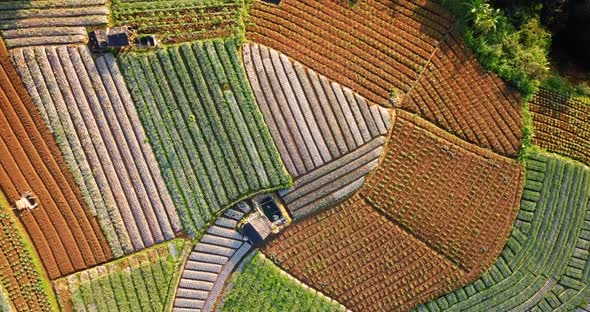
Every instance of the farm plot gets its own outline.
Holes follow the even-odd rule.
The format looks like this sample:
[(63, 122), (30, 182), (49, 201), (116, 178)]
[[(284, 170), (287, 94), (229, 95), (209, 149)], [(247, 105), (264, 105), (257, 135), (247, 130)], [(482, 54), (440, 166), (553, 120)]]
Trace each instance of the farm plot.
[(248, 205), (239, 204), (224, 212), (206, 231), (191, 253), (182, 273), (175, 296), (173, 307), (173, 311), (177, 312), (200, 311), (213, 311), (224, 287), (231, 274), (242, 260), (252, 250), (252, 246), (243, 235), (236, 230), (237, 223), (251, 210)]
[(476, 145), (493, 150), (501, 154), (513, 157), (517, 155), (521, 144), (523, 121), (521, 111), (522, 107), (520, 97), (516, 90), (503, 83), (495, 74), (487, 72), (479, 65), (475, 57), (464, 44), (457, 33), (453, 32), (444, 40), (440, 42), (438, 50), (432, 55), (430, 63), (408, 93), (395, 106), (417, 114), (450, 132)]
[(460, 140), (419, 117), (403, 111), (397, 111), (390, 144), (382, 162), (373, 175), (368, 178), (365, 186), (361, 191), (371, 205), (465, 270), (475, 277), (493, 263), (494, 259), (501, 251), (517, 212), (523, 180), (521, 167), (517, 162)]
[[(22, 228), (15, 222), (19, 222), (12, 214), (12, 208), (2, 193), (0, 192), (0, 279), (0, 287), (2, 292), (6, 292), (6, 307), (12, 306), (15, 311), (51, 311), (53, 307), (50, 301), (49, 296), (52, 292), (51, 288), (42, 281), (42, 272), (43, 268), (40, 263), (35, 261), (32, 257), (37, 257), (35, 251), (30, 249), (29, 244), (31, 244), (25, 236), (19, 232)], [(8, 308), (4, 309), (0, 303), (0, 310), (5, 311), (12, 311)]]
[(334, 299), (353, 311), (402, 311), (450, 291), (461, 285), (465, 278), (466, 272), (375, 210), (358, 193), (341, 204), (312, 217), (290, 226), (279, 237), (263, 247), (264, 254), (292, 275), (302, 282)]
[(3, 43), (0, 39), (0, 127), (2, 135), (0, 137), (0, 186), (11, 203), (20, 198), (23, 192), (30, 191), (36, 195), (40, 206), (37, 210), (19, 215), (38, 252), (50, 278), (54, 278), (110, 260), (112, 253), (106, 240), (90, 210), (86, 205), (78, 188), (55, 141), (38, 112), (13, 66)]
[(541, 89), (534, 97), (529, 104), (533, 119), (534, 132), (533, 143), (550, 151), (577, 159), (587, 164), (590, 164), (590, 105), (546, 89)]
[(180, 268), (189, 251), (183, 239), (177, 239), (172, 241), (152, 247), (110, 263), (92, 268), (54, 281), (54, 284), (62, 311), (150, 311), (157, 312), (170, 310), (175, 286), (177, 282)]
[(114, 24), (119, 25), (127, 25), (132, 27), (140, 34), (157, 34), (157, 39), (164, 43), (175, 43), (222, 37), (230, 37), (236, 35), (243, 27), (242, 9), (245, 3), (241, 0), (183, 0), (179, 1), (161, 0), (142, 1), (132, 0), (113, 0), (112, 6)]
[(547, 154), (532, 153), (526, 161), (526, 185), (521, 201), (521, 207), (510, 237), (500, 256), (490, 270), (476, 281), (425, 305), (418, 307), (417, 311), (571, 311), (590, 297), (590, 256), (588, 250), (590, 243), (590, 169), (585, 166)]
[(87, 34), (86, 27), (90, 26), (107, 25), (109, 12), (107, 5), (107, 0), (14, 0), (0, 2), (0, 31), (8, 48), (45, 45), (61, 45), (81, 43), (87, 41)]
[(350, 88), (371, 101), (389, 107), (391, 98), (395, 98), (395, 105), (421, 115), (432, 122), (470, 142), (509, 156), (515, 156), (520, 146), (522, 121), (520, 101), (515, 91), (509, 88), (494, 75), (485, 73), (474, 57), (452, 31), (453, 22), (449, 14), (434, 1), (378, 0), (359, 1), (352, 7), (344, 1), (283, 0), (278, 6), (261, 1), (255, 2), (250, 13), (252, 24), (247, 27), (247, 38), (281, 51), (331, 79)]
[(275, 50), (256, 44), (244, 44), (243, 49), (244, 64), (253, 90), (260, 108), (287, 169), (295, 179), (295, 185), (291, 190), (281, 193), (293, 217), (298, 219), (311, 214), (349, 195), (361, 186), (366, 175), (377, 166), (391, 122), (390, 111), (377, 105), (370, 105), (366, 99), (316, 73)]
[(243, 271), (239, 273), (234, 273), (230, 283), (233, 284), (220, 308), (221, 311), (290, 311), (294, 312), (299, 311), (345, 311), (345, 308), (319, 293), (305, 286), (299, 282), (291, 278), (260, 253), (257, 253), (251, 261), (247, 263)]
[(58, 144), (88, 204), (96, 216), (116, 257), (171, 239), (182, 229), (175, 207), (163, 180), (155, 157), (149, 144), (122, 76), (112, 55), (108, 54), (93, 59), (87, 47), (44, 47), (17, 49), (12, 50), (12, 56), (19, 72), (35, 104), (56, 138)]
[(120, 58), (120, 64), (140, 116), (159, 163), (164, 177), (178, 209), (184, 226), (189, 234), (201, 229), (215, 214), (247, 197), (259, 192), (279, 189), (291, 186), (291, 179), (284, 166), (261, 114), (257, 107), (239, 58), (234, 40), (216, 40), (170, 47), (151, 54), (126, 54)]

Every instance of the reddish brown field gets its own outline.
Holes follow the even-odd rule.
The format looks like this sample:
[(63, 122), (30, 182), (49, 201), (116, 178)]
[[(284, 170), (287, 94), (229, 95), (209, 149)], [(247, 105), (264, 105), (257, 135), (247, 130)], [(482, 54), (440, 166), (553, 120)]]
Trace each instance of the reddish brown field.
[(516, 156), (520, 146), (522, 121), (520, 100), (516, 92), (500, 81), (495, 75), (486, 73), (453, 31), (453, 20), (449, 13), (434, 1), (425, 0), (417, 1), (359, 0), (352, 8), (346, 1), (284, 0), (278, 6), (259, 1), (254, 2), (250, 15), (250, 23), (247, 28), (247, 37), (284, 53), (333, 80), (352, 89), (373, 102), (390, 107), (391, 90), (396, 90), (396, 106), (419, 114), (430, 121), (470, 142), (508, 156)]
[(357, 194), (337, 207), (305, 220), (291, 227), (264, 248), (264, 252), (281, 266), (302, 281), (327, 294), (351, 309), (361, 311), (390, 311), (407, 310), (472, 281), (492, 265), (504, 246), (517, 213), (523, 185), (523, 170), (516, 162), (460, 140), (419, 117), (403, 111), (397, 111), (389, 144), (380, 165)]
[(44, 124), (11, 63), (5, 45), (0, 40), (0, 186), (12, 204), (24, 191), (32, 191), (37, 197), (40, 204), (38, 209), (21, 215), (21, 219), (30, 235), (50, 278), (54, 278), (110, 260), (112, 256), (110, 249), (94, 217), (89, 214), (79, 191), (51, 134)]
[(541, 89), (535, 96), (529, 104), (533, 119), (534, 132), (533, 143), (550, 151), (568, 156), (579, 160), (590, 165), (590, 103), (585, 103), (559, 94), (546, 89)]

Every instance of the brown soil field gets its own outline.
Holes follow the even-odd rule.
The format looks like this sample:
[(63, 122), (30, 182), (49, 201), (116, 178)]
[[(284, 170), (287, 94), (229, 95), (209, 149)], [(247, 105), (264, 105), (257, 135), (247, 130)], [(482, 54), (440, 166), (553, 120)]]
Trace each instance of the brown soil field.
[(589, 165), (590, 165), (590, 103), (585, 103), (561, 94), (545, 89), (541, 89), (534, 97), (529, 104), (530, 109), (533, 119), (534, 132), (533, 143), (550, 151), (577, 159)]
[(493, 74), (485, 72), (454, 30), (454, 20), (447, 11), (434, 1), (378, 0), (359, 0), (352, 6), (345, 1), (283, 0), (278, 6), (257, 0), (252, 7), (246, 35), (251, 40), (268, 46), (284, 53), (330, 79), (350, 88), (371, 101), (384, 106), (391, 106), (392, 96), (395, 106), (418, 114), (448, 131), (470, 142), (508, 156), (515, 157), (520, 146), (522, 120), (520, 99), (515, 91)]
[(359, 192), (342, 204), (292, 226), (265, 247), (264, 252), (279, 265), (305, 283), (325, 293), (351, 309), (362, 311), (379, 311), (406, 310), (446, 293), (477, 278), (494, 263), (505, 244), (516, 216), (523, 187), (523, 170), (517, 162), (462, 141), (415, 115), (397, 109), (391, 136), (379, 166), (369, 177)]
[(90, 214), (82, 199), (80, 192), (51, 134), (48, 130), (26, 91), (10, 60), (4, 43), (0, 41), (0, 169), (0, 186), (12, 204), (26, 191), (32, 191), (41, 205), (34, 211), (21, 214), (21, 220), (29, 233), (50, 278), (54, 278), (110, 260), (112, 256), (111, 251), (99, 227), (95, 217)]

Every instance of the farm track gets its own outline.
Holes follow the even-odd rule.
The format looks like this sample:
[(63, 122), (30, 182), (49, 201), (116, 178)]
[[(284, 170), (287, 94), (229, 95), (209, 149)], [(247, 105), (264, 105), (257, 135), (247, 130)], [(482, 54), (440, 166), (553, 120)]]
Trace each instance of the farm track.
[(41, 280), (43, 275), (39, 270), (43, 268), (35, 265), (25, 234), (18, 232), (22, 229), (15, 223), (16, 219), (12, 214), (12, 208), (0, 191), (0, 272), (2, 292), (6, 292), (9, 299), (17, 311), (51, 311), (52, 308), (48, 298), (48, 294), (44, 293)]
[(529, 104), (529, 108), (532, 114), (534, 130), (533, 144), (537, 145), (550, 151), (564, 155), (573, 158), (590, 165), (590, 105), (567, 97), (551, 91), (547, 89), (541, 89), (534, 97)]
[(177, 312), (200, 311), (213, 311), (227, 281), (236, 267), (241, 261), (253, 248), (246, 238), (236, 230), (236, 224), (251, 210), (248, 206), (239, 204), (224, 212), (208, 229), (190, 254), (185, 266), (176, 292), (172, 311)]
[(171, 308), (173, 291), (183, 262), (188, 255), (190, 249), (182, 247), (187, 243), (177, 240), (158, 245), (123, 258), (114, 263), (102, 265), (53, 281), (62, 311), (68, 312), (73, 311), (151, 311), (156, 312), (165, 311)]
[(113, 19), (116, 25), (127, 25), (132, 27), (142, 34), (157, 34), (159, 41), (165, 43), (175, 43), (231, 36), (237, 34), (239, 27), (243, 27), (243, 22), (241, 14), (241, 3), (236, 0), (217, 0), (213, 1), (191, 0), (185, 0), (172, 2), (164, 0), (150, 1), (135, 1), (113, 0)]
[(521, 201), (521, 207), (508, 241), (496, 262), (491, 269), (474, 282), (416, 309), (416, 311), (480, 311), (572, 311), (590, 296), (590, 267), (588, 247), (590, 243), (590, 169), (583, 165), (548, 154), (531, 153), (526, 160), (526, 182)]
[(242, 199), (258, 192), (274, 190), (291, 186), (291, 180), (286, 171), (262, 116), (256, 105), (238, 56), (234, 40), (216, 40), (182, 45), (161, 50), (153, 54), (129, 54), (120, 58), (120, 63), (142, 122), (145, 127), (169, 190), (177, 206), (186, 231), (190, 234), (202, 229), (216, 214), (238, 202)]
[(74, 1), (68, 0), (46, 1), (35, 1), (15, 0), (0, 4), (0, 31), (8, 48), (47, 45), (62, 45), (82, 43), (87, 40), (86, 27), (104, 25), (108, 23), (109, 10), (106, 4), (106, 0), (94, 0)]
[(367, 100), (299, 63), (291, 60), (285, 55), (261, 45), (255, 44), (244, 44), (242, 49), (244, 62), (250, 83), (260, 108), (287, 169), (295, 179), (294, 188), (280, 193), (294, 219), (301, 219), (348, 196), (358, 189), (364, 181), (364, 176), (376, 167), (391, 123), (390, 111), (377, 105), (371, 105)]
[(175, 207), (163, 181), (155, 157), (149, 144), (122, 76), (112, 55), (108, 53), (93, 60), (86, 46), (72, 47), (42, 47), (11, 50), (18, 70), (34, 102), (55, 136), (64, 156), (78, 183), (86, 200), (98, 219), (116, 257), (174, 238), (176, 233), (182, 230)]
[(50, 278), (54, 278), (110, 260), (112, 256), (109, 246), (89, 208), (85, 205), (79, 189), (69, 171), (56, 143), (30, 98), (11, 62), (5, 46), (0, 42), (0, 123), (2, 134), (0, 142), (0, 185), (7, 197), (12, 202), (19, 198), (24, 191), (31, 191), (37, 196), (40, 203), (39, 209), (21, 215), (21, 219), (30, 235)]
[(310, 286), (325, 293), (350, 309), (363, 311), (406, 310), (444, 294), (477, 278), (492, 264), (502, 249), (515, 217), (523, 181), (522, 171), (516, 162), (460, 140), (419, 117), (396, 109), (390, 143), (380, 165), (355, 195), (338, 206), (292, 226), (262, 249), (264, 253), (286, 270)]
[(304, 1), (284, 0), (278, 6), (256, 1), (253, 5), (246, 35), (252, 40), (283, 52), (331, 79), (357, 92), (371, 101), (384, 106), (390, 106), (391, 90), (397, 89), (394, 106), (420, 115), (463, 139), (506, 156), (515, 157), (520, 147), (522, 121), (520, 100), (516, 92), (504, 84), (494, 75), (485, 72), (452, 29), (452, 19), (446, 11), (433, 1), (421, 1), (417, 2), (372, 0), (360, 1), (353, 7), (334, 1)]

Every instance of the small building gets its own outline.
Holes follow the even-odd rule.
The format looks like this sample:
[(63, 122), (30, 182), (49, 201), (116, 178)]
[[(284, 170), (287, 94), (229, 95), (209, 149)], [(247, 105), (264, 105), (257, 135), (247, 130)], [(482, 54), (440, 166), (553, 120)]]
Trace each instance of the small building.
[(261, 246), (264, 242), (272, 233), (272, 225), (266, 216), (262, 214), (258, 211), (256, 211), (248, 216), (245, 223), (243, 224), (242, 229), (243, 235), (247, 237), (251, 244), (257, 247)]
[(107, 30), (105, 29), (98, 29), (91, 31), (89, 34), (89, 42), (90, 48), (94, 51), (98, 51), (103, 50), (108, 48), (107, 37)]
[(123, 47), (130, 45), (133, 41), (132, 35), (133, 33), (128, 26), (122, 26), (120, 27), (115, 27), (108, 30), (107, 38), (107, 42), (108, 46), (116, 48)]

